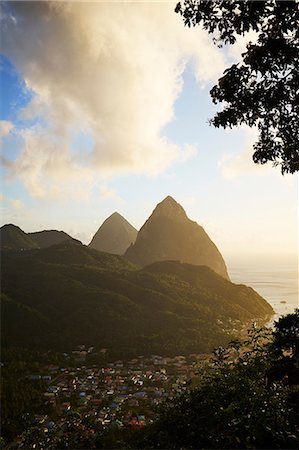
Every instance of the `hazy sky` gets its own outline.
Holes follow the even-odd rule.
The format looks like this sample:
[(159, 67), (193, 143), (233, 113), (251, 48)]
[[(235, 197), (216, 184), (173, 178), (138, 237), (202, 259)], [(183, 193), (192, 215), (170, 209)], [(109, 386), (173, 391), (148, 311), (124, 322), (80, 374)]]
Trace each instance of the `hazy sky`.
[(167, 195), (172, 195), (185, 209), (190, 218), (202, 224), (225, 256), (280, 255), (297, 253), (298, 176), (281, 175), (279, 169), (255, 165), (251, 159), (255, 131), (245, 128), (228, 131), (214, 129), (207, 123), (217, 109), (211, 102), (209, 91), (227, 66), (239, 59), (244, 43), (222, 50), (213, 45), (210, 36), (198, 29), (185, 28), (180, 17), (174, 11), (175, 2), (2, 2), (1, 115), (0, 129), (2, 170), (1, 222), (18, 224), (26, 232), (44, 229), (62, 229), (87, 244), (104, 219), (116, 210), (137, 228), (143, 224), (157, 203)]

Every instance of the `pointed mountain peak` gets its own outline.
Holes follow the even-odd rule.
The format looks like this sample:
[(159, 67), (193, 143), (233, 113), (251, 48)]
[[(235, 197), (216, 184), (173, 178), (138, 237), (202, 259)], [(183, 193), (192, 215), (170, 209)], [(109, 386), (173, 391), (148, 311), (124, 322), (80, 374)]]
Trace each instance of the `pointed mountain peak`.
[(115, 212), (107, 218), (100, 227), (93, 237), (89, 245), (92, 248), (105, 252), (114, 254), (123, 255), (126, 250), (131, 244), (135, 242), (137, 234), (137, 230), (120, 214), (117, 212)]
[(151, 215), (139, 231), (136, 242), (127, 249), (125, 256), (128, 260), (143, 267), (155, 262), (168, 260), (179, 261), (194, 265), (205, 265), (209, 267), (217, 273), (228, 279), (227, 270), (222, 255), (202, 227), (195, 222), (189, 219), (183, 207), (170, 196), (167, 196), (163, 201), (158, 204)]
[(176, 200), (171, 196), (169, 195), (163, 199), (161, 203), (160, 201), (160, 204), (177, 204)]
[(115, 220), (119, 220), (126, 221), (126, 220), (122, 215), (117, 212), (115, 212), (111, 214), (105, 221), (105, 222)]
[(153, 215), (161, 215), (171, 217), (175, 219), (187, 219), (187, 216), (185, 211), (182, 206), (178, 203), (176, 201), (173, 197), (169, 196), (167, 196), (162, 202), (158, 203), (158, 204), (153, 212)]

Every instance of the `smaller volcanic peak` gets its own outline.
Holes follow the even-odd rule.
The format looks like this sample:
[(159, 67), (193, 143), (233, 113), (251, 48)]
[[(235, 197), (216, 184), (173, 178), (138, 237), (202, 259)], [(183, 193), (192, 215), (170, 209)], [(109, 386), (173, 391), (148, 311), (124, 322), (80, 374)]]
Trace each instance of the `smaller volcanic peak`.
[(11, 250), (15, 251), (20, 250), (27, 250), (31, 249), (38, 248), (38, 246), (31, 237), (22, 230), (18, 226), (11, 224), (6, 224), (0, 228), (0, 234), (1, 250)]
[(89, 247), (93, 248), (99, 251), (120, 255), (123, 255), (127, 249), (131, 244), (135, 242), (137, 235), (137, 230), (122, 216), (117, 212), (115, 212), (105, 220), (93, 237), (89, 245)]
[(62, 231), (52, 230), (46, 230), (42, 231), (29, 233), (29, 235), (38, 246), (38, 247), (42, 248), (46, 248), (51, 246), (56, 245), (69, 240), (74, 240), (71, 236), (66, 233)]

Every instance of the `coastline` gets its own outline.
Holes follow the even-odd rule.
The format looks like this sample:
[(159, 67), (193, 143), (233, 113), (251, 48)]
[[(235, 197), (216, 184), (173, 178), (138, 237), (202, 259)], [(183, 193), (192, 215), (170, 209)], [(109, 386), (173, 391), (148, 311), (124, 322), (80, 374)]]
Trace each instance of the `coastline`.
[(245, 261), (231, 260), (228, 266), (229, 275), (232, 281), (237, 284), (244, 284), (251, 287), (257, 292), (271, 305), (274, 310), (274, 314), (265, 325), (271, 328), (277, 320), (284, 315), (292, 313), (299, 307), (298, 300), (298, 263), (296, 259), (283, 260), (277, 259), (255, 258)]

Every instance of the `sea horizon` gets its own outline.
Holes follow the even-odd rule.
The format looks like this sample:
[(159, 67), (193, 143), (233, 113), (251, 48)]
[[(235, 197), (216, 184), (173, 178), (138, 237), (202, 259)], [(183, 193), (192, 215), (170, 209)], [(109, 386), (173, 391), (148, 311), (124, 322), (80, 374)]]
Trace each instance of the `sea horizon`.
[(265, 257), (261, 258), (248, 258), (247, 260), (235, 258), (230, 258), (228, 264), (228, 271), (231, 281), (237, 284), (244, 284), (251, 287), (261, 295), (266, 300), (271, 304), (275, 312), (271, 322), (272, 323), (280, 317), (294, 312), (295, 309), (298, 308), (298, 263), (297, 259), (293, 257), (289, 258), (278, 258)]

